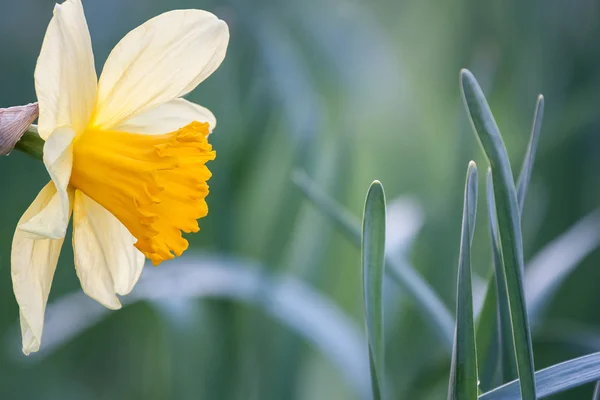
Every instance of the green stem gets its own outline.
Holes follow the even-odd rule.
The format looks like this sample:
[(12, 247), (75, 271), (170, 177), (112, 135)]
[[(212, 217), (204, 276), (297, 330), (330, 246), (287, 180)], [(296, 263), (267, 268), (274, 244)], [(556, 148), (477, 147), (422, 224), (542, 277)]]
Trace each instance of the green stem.
[(14, 149), (21, 151), (38, 160), (42, 161), (43, 157), (43, 152), (44, 140), (39, 136), (38, 132), (37, 125), (33, 124), (30, 127), (16, 144)]

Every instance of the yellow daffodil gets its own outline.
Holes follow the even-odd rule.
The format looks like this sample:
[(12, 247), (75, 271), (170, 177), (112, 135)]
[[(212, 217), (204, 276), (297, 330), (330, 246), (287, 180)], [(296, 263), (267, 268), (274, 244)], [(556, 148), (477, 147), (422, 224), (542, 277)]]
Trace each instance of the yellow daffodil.
[(12, 278), (15, 295), (19, 305), (24, 354), (39, 350), (45, 309), (55, 269), (71, 215), (73, 219), (74, 264), (84, 292), (107, 307), (117, 310), (121, 305), (117, 296), (129, 293), (140, 275), (145, 256), (156, 265), (185, 251), (188, 245), (181, 232), (198, 232), (197, 220), (208, 213), (205, 197), (208, 193), (207, 181), (211, 175), (205, 164), (216, 156), (206, 138), (217, 122), (209, 110), (181, 98), (211, 74), (224, 59), (229, 38), (228, 26), (212, 14), (201, 10), (178, 10), (165, 13), (148, 21), (127, 34), (111, 52), (97, 80), (89, 32), (80, 0), (68, 0), (56, 6), (45, 36), (35, 71), (35, 87), (39, 105), (38, 134), (45, 140), (43, 160), (51, 179), (24, 214), (15, 233), (12, 248)]

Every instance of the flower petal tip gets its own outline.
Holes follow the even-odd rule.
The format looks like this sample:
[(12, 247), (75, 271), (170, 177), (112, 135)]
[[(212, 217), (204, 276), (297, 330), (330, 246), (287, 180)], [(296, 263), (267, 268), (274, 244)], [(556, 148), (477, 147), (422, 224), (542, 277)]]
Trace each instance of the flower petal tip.
[(18, 229), (26, 233), (26, 237), (33, 240), (46, 239), (63, 239), (66, 234), (66, 229), (61, 229), (61, 227), (49, 227), (43, 222), (43, 218), (41, 214), (38, 215), (27, 222), (18, 226)]

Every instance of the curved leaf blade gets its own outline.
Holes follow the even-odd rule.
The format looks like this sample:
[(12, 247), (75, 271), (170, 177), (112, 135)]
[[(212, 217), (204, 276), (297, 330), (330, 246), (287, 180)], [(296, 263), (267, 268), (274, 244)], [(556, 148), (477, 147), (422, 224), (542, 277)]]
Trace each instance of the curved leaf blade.
[(323, 192), (319, 186), (302, 170), (295, 170), (292, 175), (292, 180), (296, 186), (300, 189), (305, 196), (316, 205), (319, 210), (339, 226), (342, 232), (357, 246), (361, 246), (361, 228), (360, 221), (333, 199)]
[[(488, 215), (492, 245), (492, 256), (494, 271), (488, 283), (483, 305), (477, 324), (477, 336), (480, 346), (479, 351), (482, 369), (480, 377), (481, 381), (481, 387), (490, 389), (497, 367), (500, 368), (500, 379), (502, 383), (515, 379), (517, 375), (514, 352), (510, 350), (512, 346), (511, 341), (512, 337), (508, 306), (508, 299), (506, 295), (502, 256), (498, 239), (498, 233), (495, 201), (493, 197), (491, 170), (489, 170), (487, 195), (488, 203)], [(544, 97), (540, 94), (538, 97), (528, 146), (521, 169), (517, 186), (517, 195), (521, 216), (534, 162), (543, 117), (544, 105)], [(532, 320), (535, 316), (529, 315)], [(525, 289), (526, 297), (528, 291)], [(528, 300), (528, 309), (530, 305)]]
[(600, 400), (600, 381), (597, 381), (594, 387), (594, 391), (593, 393), (592, 400)]
[(481, 145), (491, 165), (501, 248), (504, 262), (504, 272), (510, 308), (514, 345), (523, 398), (527, 400), (536, 400), (536, 395), (533, 355), (530, 330), (523, 286), (523, 271), (524, 267), (520, 219), (520, 214), (515, 186), (507, 153), (500, 133), (484, 95), (475, 78), (468, 70), (461, 70), (461, 82), (463, 98), (470, 115), (472, 124)]
[(369, 358), (371, 369), (371, 379), (374, 400), (382, 399), (384, 371), (384, 342), (383, 319), (383, 283), (385, 259), (385, 238), (386, 206), (384, 190), (380, 182), (374, 181), (369, 188), (366, 199), (364, 209), (362, 235), (362, 253), (363, 287), (369, 349)]
[(497, 328), (499, 351), (498, 350), (501, 384), (518, 378), (518, 374), (515, 356), (513, 349), (509, 302), (506, 290), (506, 281), (503, 269), (503, 260), (499, 236), (492, 174), (490, 169), (488, 173), (487, 191), (488, 201), (488, 213), (490, 221), (490, 234), (492, 247), (495, 276), (497, 300)]
[(457, 317), (448, 394), (448, 400), (476, 400), (478, 395), (478, 377), (473, 308), (470, 250), (475, 226), (477, 203), (477, 169), (475, 163), (471, 161), (468, 167), (465, 188), (458, 271), (456, 316)]
[[(598, 352), (561, 363), (536, 372), (535, 375), (539, 398), (543, 398), (600, 379), (600, 352)], [(519, 381), (516, 380), (479, 396), (479, 400), (517, 400), (521, 399), (519, 385)]]
[[(398, 259), (392, 254), (386, 253), (386, 272), (408, 295), (412, 297), (424, 318), (431, 328), (438, 336), (450, 354), (452, 351), (455, 320), (442, 300), (432, 288), (413, 267)], [(294, 174), (292, 178), (294, 182), (308, 199), (314, 203), (321, 212), (335, 223), (348, 238), (357, 246), (361, 246), (361, 233), (360, 222), (345, 209), (326, 194), (302, 171), (298, 170)]]
[(544, 112), (544, 97), (540, 94), (537, 100), (530, 137), (530, 139), (518, 180), (517, 185), (517, 194), (520, 211), (523, 212), (523, 208), (526, 195), (531, 176), (535, 158), (539, 136), (541, 129)]

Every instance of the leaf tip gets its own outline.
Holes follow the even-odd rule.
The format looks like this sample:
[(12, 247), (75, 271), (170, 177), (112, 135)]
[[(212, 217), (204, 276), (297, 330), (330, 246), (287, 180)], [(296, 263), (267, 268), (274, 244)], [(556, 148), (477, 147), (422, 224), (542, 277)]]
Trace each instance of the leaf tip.
[(368, 191), (368, 197), (369, 197), (376, 194), (380, 196), (384, 196), (384, 191), (382, 183), (378, 180), (374, 180), (371, 184)]
[(460, 71), (460, 80), (461, 86), (463, 86), (464, 88), (465, 83), (470, 83), (475, 80), (475, 78), (471, 71), (463, 67)]
[(473, 173), (477, 174), (477, 166), (475, 162), (476, 161), (471, 160), (468, 164), (468, 170), (469, 174), (473, 174)]
[(537, 100), (537, 102), (539, 106), (543, 106), (544, 104), (544, 96), (541, 94), (539, 94)]

